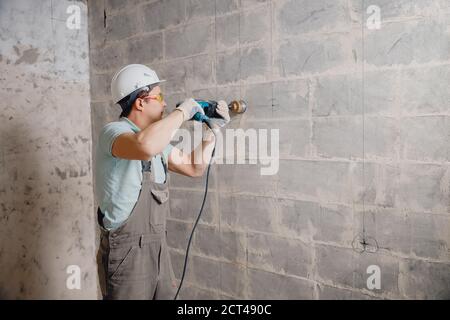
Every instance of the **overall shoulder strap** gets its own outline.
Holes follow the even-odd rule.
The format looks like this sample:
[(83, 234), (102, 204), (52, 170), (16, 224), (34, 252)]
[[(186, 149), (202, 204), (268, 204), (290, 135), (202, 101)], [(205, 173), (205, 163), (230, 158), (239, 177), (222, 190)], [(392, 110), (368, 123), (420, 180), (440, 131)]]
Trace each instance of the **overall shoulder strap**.
[(150, 172), (151, 170), (151, 160), (147, 161), (141, 160), (142, 172), (146, 172), (146, 171)]

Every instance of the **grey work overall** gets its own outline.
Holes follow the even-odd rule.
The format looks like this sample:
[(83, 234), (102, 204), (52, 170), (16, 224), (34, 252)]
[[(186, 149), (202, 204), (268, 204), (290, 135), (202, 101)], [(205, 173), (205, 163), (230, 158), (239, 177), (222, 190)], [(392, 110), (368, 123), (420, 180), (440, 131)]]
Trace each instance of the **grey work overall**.
[(169, 212), (169, 192), (168, 185), (169, 181), (168, 168), (162, 155), (166, 179), (163, 184), (155, 183), (153, 166), (151, 161), (142, 161), (143, 177), (141, 190), (136, 204), (129, 217), (120, 227), (109, 232), (103, 228), (100, 209), (98, 211), (101, 230), (101, 238), (98, 258), (100, 283), (104, 299), (173, 299), (177, 288), (166, 240), (166, 217)]

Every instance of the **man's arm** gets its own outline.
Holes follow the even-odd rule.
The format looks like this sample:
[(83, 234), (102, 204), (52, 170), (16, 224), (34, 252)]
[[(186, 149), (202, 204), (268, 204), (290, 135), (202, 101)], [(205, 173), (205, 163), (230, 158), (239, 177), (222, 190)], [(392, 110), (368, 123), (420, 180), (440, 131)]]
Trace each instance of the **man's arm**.
[(116, 138), (112, 146), (112, 152), (113, 156), (124, 159), (133, 160), (147, 160), (159, 153), (168, 145), (175, 132), (181, 125), (183, 121), (183, 113), (175, 110), (164, 118), (152, 124), (143, 130), (137, 133), (126, 133), (122, 134)]
[(218, 103), (216, 111), (220, 116), (222, 118), (216, 119), (210, 119), (207, 127), (204, 126), (202, 143), (189, 154), (182, 153), (179, 149), (174, 147), (169, 156), (169, 170), (191, 177), (198, 177), (203, 175), (207, 168), (211, 160), (213, 150), (216, 142), (214, 132), (219, 132), (220, 128), (226, 125), (230, 120), (229, 112), (227, 103), (221, 99)]
[(195, 113), (199, 112), (203, 113), (203, 110), (198, 103), (191, 98), (187, 99), (166, 117), (150, 125), (143, 130), (137, 133), (126, 133), (117, 137), (113, 143), (112, 148), (112, 152), (113, 156), (130, 160), (147, 160), (159, 153), (169, 144), (175, 132), (181, 125), (185, 121), (191, 119)]
[(209, 163), (211, 161), (212, 153), (215, 143), (215, 138), (213, 134), (211, 134), (204, 138), (201, 144), (190, 153), (189, 154), (183, 153), (179, 148), (173, 147), (171, 152), (168, 158), (168, 166), (169, 170), (186, 176), (193, 177), (199, 177), (203, 175), (206, 170)]

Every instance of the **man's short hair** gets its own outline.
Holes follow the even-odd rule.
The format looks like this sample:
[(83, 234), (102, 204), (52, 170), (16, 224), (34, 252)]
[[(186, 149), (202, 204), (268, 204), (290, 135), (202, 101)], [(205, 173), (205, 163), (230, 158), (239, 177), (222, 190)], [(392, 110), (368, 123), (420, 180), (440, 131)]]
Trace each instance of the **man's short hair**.
[(123, 117), (127, 117), (130, 113), (131, 112), (133, 103), (135, 102), (137, 98), (141, 98), (146, 97), (149, 93), (154, 87), (149, 86), (145, 86), (147, 87), (140, 88), (136, 90), (130, 94), (119, 101), (118, 104), (121, 106), (122, 110), (121, 114), (120, 114), (119, 118)]

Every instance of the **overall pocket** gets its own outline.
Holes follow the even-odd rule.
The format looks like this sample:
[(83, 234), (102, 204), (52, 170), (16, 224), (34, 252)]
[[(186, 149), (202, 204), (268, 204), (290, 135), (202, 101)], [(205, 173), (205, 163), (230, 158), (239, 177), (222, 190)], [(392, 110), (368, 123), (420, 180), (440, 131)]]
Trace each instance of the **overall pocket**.
[(129, 247), (113, 248), (110, 249), (109, 262), (109, 279), (116, 279), (122, 276), (126, 277), (127, 273), (132, 272), (132, 270), (128, 270), (132, 263), (133, 254), (136, 249), (135, 245)]
[(165, 207), (169, 205), (168, 198), (169, 200), (169, 190), (167, 187), (163, 189), (151, 188), (151, 194), (154, 200), (151, 206), (150, 217), (150, 225), (154, 228), (154, 232), (163, 232), (165, 223), (166, 215), (166, 211), (167, 211)]
[(161, 190), (155, 189), (151, 189), (151, 193), (153, 197), (157, 202), (158, 204), (162, 204), (166, 202), (167, 201), (169, 196), (169, 192), (168, 188), (166, 188)]

